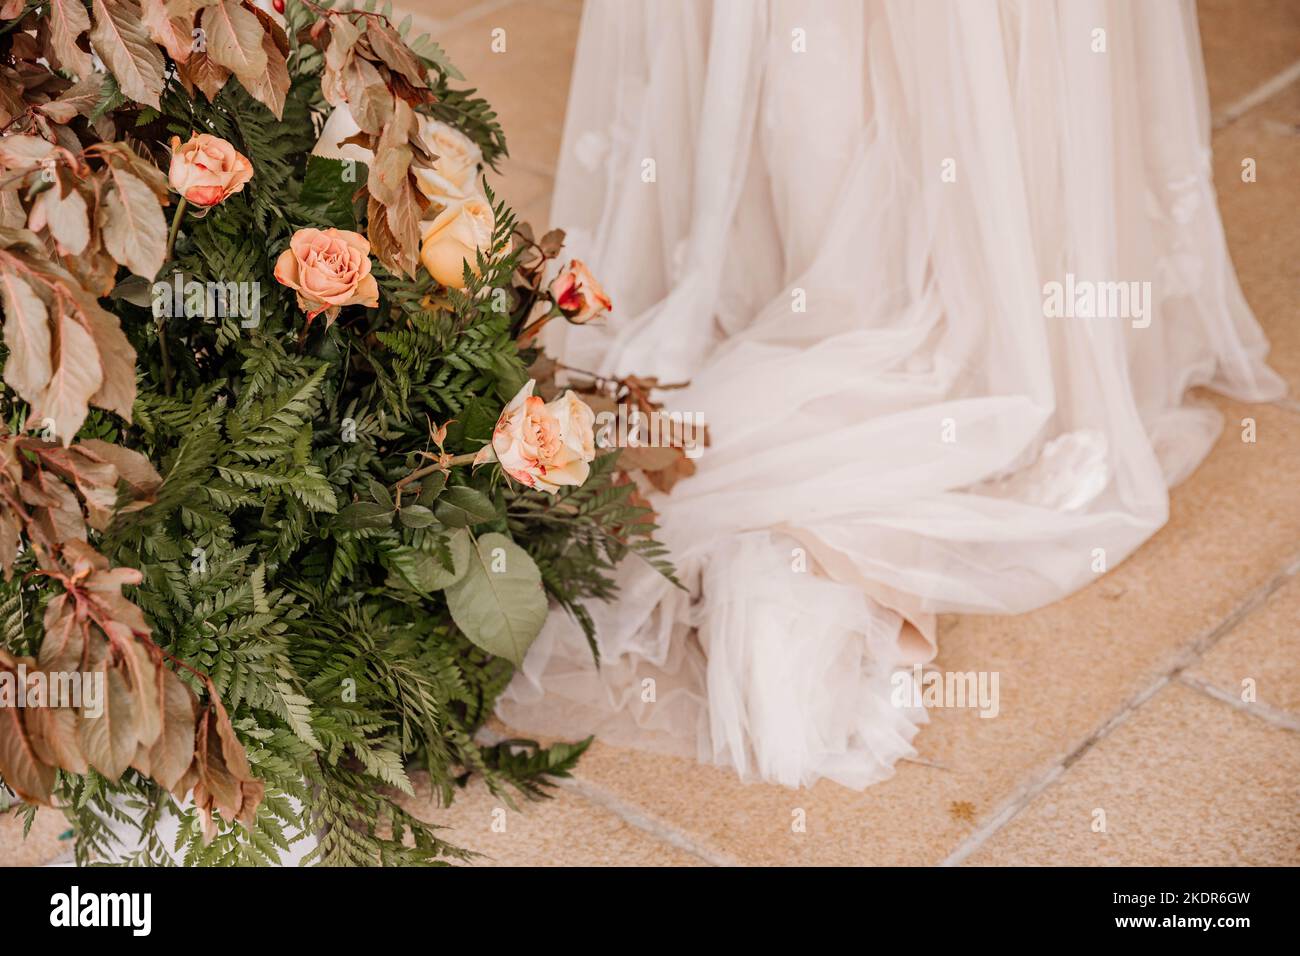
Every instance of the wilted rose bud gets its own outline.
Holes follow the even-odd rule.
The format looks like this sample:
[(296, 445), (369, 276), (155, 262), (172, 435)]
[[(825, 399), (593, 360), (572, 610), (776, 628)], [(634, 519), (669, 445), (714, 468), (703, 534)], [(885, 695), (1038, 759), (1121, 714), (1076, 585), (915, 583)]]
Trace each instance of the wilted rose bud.
[(550, 285), (549, 291), (557, 306), (569, 321), (576, 324), (582, 324), (612, 310), (612, 303), (599, 283), (581, 260), (574, 259), (563, 268)]

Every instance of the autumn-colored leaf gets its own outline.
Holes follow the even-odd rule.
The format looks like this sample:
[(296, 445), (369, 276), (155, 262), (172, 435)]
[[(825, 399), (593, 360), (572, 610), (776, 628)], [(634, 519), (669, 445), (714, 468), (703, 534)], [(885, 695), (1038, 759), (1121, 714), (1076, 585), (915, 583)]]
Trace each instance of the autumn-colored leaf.
[(282, 118), (284, 106), (290, 86), (290, 79), (285, 56), (278, 47), (270, 32), (263, 32), (262, 47), (266, 58), (267, 66), (265, 72), (250, 83), (244, 84), (250, 94), (268, 107), (278, 120)]
[(414, 277), (419, 258), (420, 242), (420, 208), (416, 191), (408, 177), (402, 181), (395, 201), (386, 207), (386, 215), (389, 229), (396, 240), (400, 251), (398, 261), (403, 272), (410, 276)]
[(159, 683), (161, 730), (147, 755), (148, 772), (164, 789), (173, 790), (192, 763), (194, 754), (196, 701), (193, 693), (175, 673), (163, 666), (156, 671)]
[(62, 254), (76, 256), (84, 251), (90, 240), (89, 218), (86, 201), (82, 194), (75, 189), (60, 197), (59, 189), (48, 189), (40, 195), (33, 207), (29, 228), (36, 232), (45, 227), (58, 243)]
[(80, 714), (73, 707), (31, 707), (25, 712), (25, 723), (34, 752), (41, 761), (48, 766), (61, 768), (75, 774), (84, 774), (90, 769), (82, 751), (78, 728), (80, 721)]
[(57, 104), (72, 107), (78, 114), (89, 118), (101, 100), (105, 75), (101, 73), (87, 72), (77, 82), (62, 93), (57, 99), (41, 108), (44, 112)]
[(164, 0), (142, 0), (142, 21), (147, 29), (151, 39), (165, 48), (174, 61), (181, 63), (187, 62), (194, 44), (191, 32), (192, 16), (174, 15), (170, 13)]
[(404, 76), (409, 83), (416, 87), (426, 87), (426, 69), (394, 29), (384, 21), (378, 18), (367, 18), (365, 35), (373, 51), (388, 67)]
[(375, 66), (361, 57), (352, 57), (339, 75), (342, 97), (347, 103), (355, 121), (361, 130), (379, 133), (392, 115), (395, 101)]
[(43, 625), (44, 633), (38, 657), (40, 667), (44, 670), (69, 672), (81, 670), (85, 653), (86, 629), (83, 621), (78, 620), (74, 604), (67, 594), (63, 593), (52, 598), (46, 608)]
[(90, 333), (74, 318), (60, 308), (53, 325), (55, 331), (52, 370), (47, 387), (38, 402), (33, 403), (32, 418), (37, 426), (48, 418), (53, 424), (55, 434), (67, 445), (79, 429), (88, 412), (89, 401), (99, 390), (103, 380), (97, 349)]
[(32, 167), (44, 160), (55, 150), (55, 145), (40, 137), (23, 134), (13, 134), (0, 138), (0, 165), (10, 169)]
[(152, 280), (161, 267), (166, 255), (167, 224), (157, 197), (145, 183), (127, 171), (110, 167), (113, 186), (100, 207), (99, 224), (106, 250), (119, 262), (141, 277)]
[(162, 484), (162, 479), (147, 458), (138, 452), (123, 446), (97, 439), (89, 439), (78, 444), (76, 448), (93, 454), (115, 467), (118, 478), (127, 483), (132, 496), (136, 501), (151, 498)]
[(177, 65), (178, 74), (182, 81), (197, 87), (210, 102), (215, 100), (220, 91), (231, 76), (230, 71), (213, 61), (206, 52), (195, 51), (186, 63)]
[[(48, 804), (56, 775), (54, 769), (39, 759), (28, 736), (23, 719), (23, 710), (15, 706), (0, 706), (0, 773), (8, 787), (22, 799), (30, 803)], [(0, 670), (8, 670), (12, 682), (17, 680), (16, 667), (6, 667), (4, 659), (0, 659)]]
[(94, 25), (90, 32), (92, 45), (116, 79), (123, 93), (134, 100), (159, 109), (164, 75), (164, 59), (159, 49), (150, 39), (143, 25), (139, 9), (132, 0), (93, 0)]
[(221, 0), (203, 11), (201, 23), (207, 35), (207, 54), (213, 61), (234, 73), (246, 87), (253, 86), (267, 71), (267, 60), (262, 41), (265, 34), (257, 17), (242, 6), (238, 0)]
[(136, 352), (122, 331), (117, 316), (88, 302), (86, 312), (88, 327), (99, 354), (102, 376), (101, 388), (91, 396), (92, 403), (98, 407), (113, 411), (130, 424), (137, 391), (135, 371)]
[(8, 353), (4, 368), (4, 379), (28, 404), (34, 404), (42, 397), (52, 375), (51, 352), (51, 339), (46, 306), (27, 281), (11, 269), (2, 269), (0, 273), (0, 291), (5, 311), (4, 340)]
[(77, 44), (77, 39), (90, 28), (90, 18), (81, 0), (49, 0), (50, 21), (50, 41), (60, 66), (81, 78), (91, 74), (93, 67), (90, 55)]
[(138, 741), (136, 708), (127, 683), (120, 671), (104, 662), (98, 670), (103, 676), (102, 712), (95, 717), (83, 712), (78, 729), (79, 741), (87, 762), (106, 777), (116, 781), (129, 766), (135, 755)]

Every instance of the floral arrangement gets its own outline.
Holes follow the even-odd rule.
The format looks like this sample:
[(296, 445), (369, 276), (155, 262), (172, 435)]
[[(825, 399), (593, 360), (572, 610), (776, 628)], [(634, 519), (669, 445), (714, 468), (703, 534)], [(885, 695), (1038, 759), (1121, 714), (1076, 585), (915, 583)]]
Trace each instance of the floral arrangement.
[[(268, 863), (309, 834), (315, 862), (350, 865), (431, 863), (466, 855), (404, 809), (411, 767), (425, 771), (443, 801), (475, 773), (496, 793), (542, 796), (550, 778), (567, 773), (585, 745), (481, 744), (474, 735), (549, 613), (572, 613), (591, 632), (583, 601), (609, 599), (613, 566), (635, 552), (672, 577), (639, 486), (691, 467), (681, 453), (629, 459), (596, 447), (594, 409), (630, 399), (649, 408), (651, 382), (590, 380), (582, 395), (556, 386), (557, 367), (535, 345), (545, 323), (602, 321), (613, 305), (581, 261), (561, 262), (562, 232), (537, 237), (492, 195), (485, 174), (506, 151), (502, 129), (434, 42), (379, 11), (292, 0), (265, 11), (243, 0), (0, 0), (0, 297), (4, 312), (0, 456), (0, 777), (28, 814), (39, 804), (62, 807), (74, 825), (78, 861)], [(174, 844), (157, 836), (164, 814), (180, 818)], [(121, 843), (122, 828), (139, 831), (136, 846)]]

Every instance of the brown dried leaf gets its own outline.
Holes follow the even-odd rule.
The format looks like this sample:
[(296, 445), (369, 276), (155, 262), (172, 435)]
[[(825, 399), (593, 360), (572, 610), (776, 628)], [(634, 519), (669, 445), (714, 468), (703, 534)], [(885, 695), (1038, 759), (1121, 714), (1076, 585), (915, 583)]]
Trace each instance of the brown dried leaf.
[(420, 244), (420, 222), (421, 212), (416, 191), (408, 176), (402, 182), (395, 202), (386, 207), (386, 217), (389, 230), (398, 244), (398, 263), (405, 274), (414, 278), (419, 260)]
[(9, 169), (17, 169), (35, 166), (48, 157), (55, 149), (55, 145), (42, 138), (25, 134), (13, 134), (0, 138), (0, 164)]
[(679, 455), (671, 466), (657, 470), (644, 472), (646, 478), (656, 490), (665, 493), (670, 492), (677, 482), (694, 474), (696, 470), (696, 466), (694, 462), (686, 457), (684, 452), (679, 449), (673, 449)]
[(77, 41), (90, 27), (89, 16), (81, 0), (49, 0), (50, 42), (58, 61), (58, 65), (77, 76), (86, 77), (92, 73), (93, 67), (90, 55), (78, 45)]
[(54, 432), (65, 445), (71, 441), (88, 413), (89, 399), (99, 391), (103, 378), (97, 349), (93, 338), (84, 326), (60, 307), (53, 324), (55, 335), (52, 356), (52, 370), (47, 387), (32, 409), (33, 424), (38, 426), (47, 419), (53, 423)]
[(52, 598), (47, 606), (44, 618), (44, 634), (38, 656), (40, 667), (47, 671), (77, 671), (82, 668), (86, 650), (87, 631), (84, 621), (79, 621), (75, 609), (75, 604), (67, 594), (63, 593)]
[(157, 196), (148, 185), (127, 170), (109, 165), (110, 177), (113, 187), (106, 195), (97, 216), (105, 248), (117, 261), (145, 279), (152, 280), (162, 266), (166, 254), (167, 224)]
[(126, 680), (119, 669), (108, 665), (106, 658), (97, 669), (104, 675), (102, 711), (98, 716), (90, 716), (83, 712), (78, 729), (79, 741), (88, 763), (110, 780), (117, 780), (130, 765), (136, 753), (138, 738), (136, 706)]
[(9, 354), (4, 367), (4, 379), (28, 404), (34, 404), (42, 397), (52, 375), (51, 350), (51, 339), (46, 306), (27, 281), (12, 268), (0, 269), (0, 290), (5, 312), (4, 341)]
[(28, 709), (25, 715), (25, 723), (34, 752), (44, 764), (78, 774), (88, 773), (89, 766), (81, 749), (78, 728), (80, 719), (78, 711), (70, 707), (37, 707)]
[(263, 32), (262, 46), (267, 62), (267, 67), (264, 73), (253, 81), (245, 85), (251, 95), (268, 107), (278, 120), (282, 118), (284, 106), (290, 86), (290, 81), (285, 54), (281, 51), (270, 32)]
[(171, 790), (178, 785), (193, 762), (194, 755), (196, 698), (188, 686), (174, 673), (166, 667), (159, 667), (157, 671), (160, 697), (162, 704), (160, 714), (162, 726), (157, 739), (147, 753), (148, 770), (144, 770), (164, 788)]
[(117, 80), (122, 92), (133, 100), (160, 109), (160, 95), (163, 87), (164, 59), (159, 49), (150, 39), (142, 23), (139, 9), (132, 0), (93, 0), (94, 25), (90, 32), (91, 44)]
[[(24, 801), (48, 805), (55, 778), (55, 769), (39, 759), (29, 738), (23, 719), (24, 711), (16, 706), (0, 706), (0, 774), (8, 786)], [(26, 659), (16, 660), (0, 650), (0, 679), (7, 682), (14, 693), (18, 693), (17, 680), (17, 665), (21, 663), (34, 664)]]
[(59, 188), (45, 190), (38, 198), (33, 206), (29, 227), (34, 231), (47, 228), (58, 244), (60, 254), (76, 256), (85, 251), (90, 239), (90, 227), (87, 206), (84, 196), (75, 189), (61, 197)]
[(419, 88), (426, 87), (426, 69), (416, 55), (410, 50), (397, 32), (382, 19), (372, 17), (366, 19), (365, 35), (375, 55), (393, 71), (400, 74), (413, 86)]
[(343, 95), (358, 126), (363, 130), (374, 133), (380, 132), (393, 114), (395, 100), (375, 66), (365, 59), (353, 56), (341, 72), (339, 78)]
[(677, 460), (685, 454), (680, 448), (640, 446), (636, 447), (625, 447), (620, 450), (618, 462), (619, 469), (629, 471), (635, 470), (656, 471), (676, 468)]
[(202, 14), (201, 24), (207, 35), (207, 55), (216, 63), (226, 68), (239, 78), (246, 88), (257, 82), (266, 72), (267, 62), (262, 42), (265, 33), (257, 17), (242, 6), (239, 0), (221, 0), (217, 4), (205, 8)]
[(165, 48), (174, 61), (183, 63), (187, 61), (192, 51), (193, 41), (191, 30), (192, 13), (188, 16), (170, 14), (165, 0), (142, 0), (142, 21), (147, 29), (151, 39)]
[(566, 235), (563, 229), (552, 229), (543, 235), (538, 244), (545, 256), (549, 258), (555, 258), (562, 249)]
[(132, 496), (137, 502), (151, 500), (163, 481), (154, 467), (144, 455), (125, 447), (97, 439), (89, 439), (74, 446), (79, 450), (90, 453), (111, 464), (116, 470), (118, 478), (126, 483)]
[(122, 331), (117, 316), (101, 308), (95, 303), (89, 303), (85, 314), (88, 321), (88, 327), (98, 351), (102, 372), (101, 388), (91, 397), (91, 402), (98, 407), (113, 411), (130, 424), (137, 391), (135, 372), (136, 353)]
[(213, 61), (206, 52), (195, 51), (185, 64), (177, 64), (177, 71), (183, 83), (197, 87), (211, 103), (217, 96), (231, 75), (230, 71)]

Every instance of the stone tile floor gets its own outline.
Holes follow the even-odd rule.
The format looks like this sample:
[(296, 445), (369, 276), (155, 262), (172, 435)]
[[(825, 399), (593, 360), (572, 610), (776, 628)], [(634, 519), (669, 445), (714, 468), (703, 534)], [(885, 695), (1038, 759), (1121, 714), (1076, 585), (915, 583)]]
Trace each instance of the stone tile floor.
[[(1090, 587), (1048, 608), (1013, 618), (954, 616), (941, 621), (940, 670), (999, 670), (1002, 696), (1000, 717), (983, 721), (972, 711), (936, 710), (918, 738), (920, 760), (902, 764), (892, 779), (860, 793), (826, 782), (805, 790), (742, 784), (726, 771), (596, 743), (556, 799), (508, 810), (481, 787), (472, 787), (448, 809), (423, 802), (420, 815), (447, 826), (488, 865), (967, 864), (1300, 864), (1300, 431), (1300, 400), (1251, 407), (1206, 395), (1224, 413), (1225, 431), (1203, 467), (1173, 493), (1169, 523), (1142, 550)], [(1231, 250), (1245, 293), (1273, 343), (1271, 363), (1300, 390), (1300, 6), (1292, 0), (1199, 0), (1198, 9), (1214, 116), (1214, 175)], [(511, 146), (499, 190), (536, 227), (546, 224), (582, 0), (400, 0), (498, 110)], [(25, 844), (13, 820), (0, 819), (0, 863), (35, 863), (58, 854), (62, 817), (43, 813)], [(1255, 160), (1256, 182), (1242, 181), (1245, 159)], [(1256, 442), (1242, 441), (1244, 420), (1253, 419)], [(504, 29), (505, 53), (491, 49), (498, 29)]]

